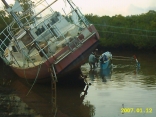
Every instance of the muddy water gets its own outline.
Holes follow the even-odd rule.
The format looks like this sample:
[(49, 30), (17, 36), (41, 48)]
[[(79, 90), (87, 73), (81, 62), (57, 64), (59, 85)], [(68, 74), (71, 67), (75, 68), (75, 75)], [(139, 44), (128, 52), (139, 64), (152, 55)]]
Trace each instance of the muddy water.
[[(135, 53), (140, 64), (141, 65), (140, 69), (137, 69), (135, 61), (131, 59), (119, 58), (113, 59), (113, 69), (109, 69), (101, 73), (99, 68), (97, 68), (93, 71), (90, 71), (89, 65), (87, 63), (81, 67), (83, 74), (87, 75), (86, 81), (84, 81), (90, 85), (83, 85), (81, 80), (74, 82), (75, 81), (59, 82), (57, 84), (57, 94), (56, 101), (57, 99), (56, 107), (57, 105), (56, 117), (155, 117), (156, 115), (156, 66), (155, 55), (148, 53)], [(52, 117), (52, 106), (51, 102), (52, 96), (50, 83), (44, 84), (35, 84), (28, 96), (27, 94), (31, 87), (30, 83), (24, 79), (25, 80), (21, 80), (9, 69), (5, 69), (1, 64), (0, 85), (0, 117)], [(121, 53), (117, 52), (111, 52), (115, 56), (122, 56), (131, 57), (134, 53), (132, 52), (125, 52)], [(79, 76), (78, 75), (74, 76), (67, 76), (75, 78)]]

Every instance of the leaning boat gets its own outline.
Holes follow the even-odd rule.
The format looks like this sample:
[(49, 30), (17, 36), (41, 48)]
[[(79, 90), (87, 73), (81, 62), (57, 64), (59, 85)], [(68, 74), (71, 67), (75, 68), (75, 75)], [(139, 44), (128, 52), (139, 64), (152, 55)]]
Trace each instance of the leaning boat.
[[(10, 7), (6, 1), (2, 0), (2, 1), (6, 7), (7, 11), (14, 19), (0, 34), (1, 39), (0, 40), (0, 56), (4, 62), (12, 68), (12, 69), (19, 77), (33, 80), (37, 78), (42, 79), (49, 77), (51, 73), (48, 68), (51, 68), (53, 74), (59, 78), (59, 77), (80, 67), (87, 59), (89, 55), (96, 47), (98, 45), (99, 35), (97, 31), (93, 25), (89, 23), (78, 7), (70, 0), (65, 1), (67, 2), (61, 1), (66, 4), (61, 8), (60, 0), (56, 0), (48, 4), (47, 1), (41, 0), (38, 2), (30, 4), (28, 10), (24, 11), (20, 4), (16, 1), (14, 6)], [(60, 8), (56, 11), (55, 8)], [(65, 8), (69, 6), (69, 9)], [(45, 6), (45, 8), (42, 7)]]

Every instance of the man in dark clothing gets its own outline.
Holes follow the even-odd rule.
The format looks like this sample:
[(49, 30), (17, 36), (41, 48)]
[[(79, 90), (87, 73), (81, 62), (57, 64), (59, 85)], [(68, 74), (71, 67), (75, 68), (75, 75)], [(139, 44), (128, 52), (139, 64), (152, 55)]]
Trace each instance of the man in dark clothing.
[[(95, 68), (96, 56), (95, 58), (94, 52), (92, 52), (89, 57), (89, 61), (88, 59), (90, 67), (92, 69), (94, 69)], [(92, 67), (93, 65), (93, 68)]]

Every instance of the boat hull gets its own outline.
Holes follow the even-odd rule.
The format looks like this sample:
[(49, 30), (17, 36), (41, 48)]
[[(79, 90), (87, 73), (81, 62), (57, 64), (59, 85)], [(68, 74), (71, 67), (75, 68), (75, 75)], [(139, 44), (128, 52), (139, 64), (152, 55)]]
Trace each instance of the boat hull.
[[(99, 41), (98, 40), (97, 34), (96, 33), (93, 35), (76, 50), (75, 51), (71, 53), (58, 63), (54, 65), (56, 72), (57, 76), (59, 77), (63, 76), (68, 73), (73, 71), (74, 70), (78, 68), (87, 61), (89, 55), (97, 46)], [(49, 67), (50, 67), (49, 61), (52, 62), (54, 58), (52, 56), (49, 60), (40, 65), (31, 68), (25, 69), (13, 67), (11, 65), (11, 67), (13, 70), (19, 77), (33, 80), (37, 78), (38, 79), (43, 79), (49, 77), (50, 75)]]

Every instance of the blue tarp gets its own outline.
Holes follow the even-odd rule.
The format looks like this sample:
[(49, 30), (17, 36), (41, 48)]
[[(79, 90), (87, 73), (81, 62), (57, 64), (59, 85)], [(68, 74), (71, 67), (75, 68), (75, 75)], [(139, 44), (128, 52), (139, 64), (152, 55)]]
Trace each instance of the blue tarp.
[(110, 61), (108, 61), (104, 63), (100, 63), (100, 67), (101, 69), (105, 69), (108, 68)]

